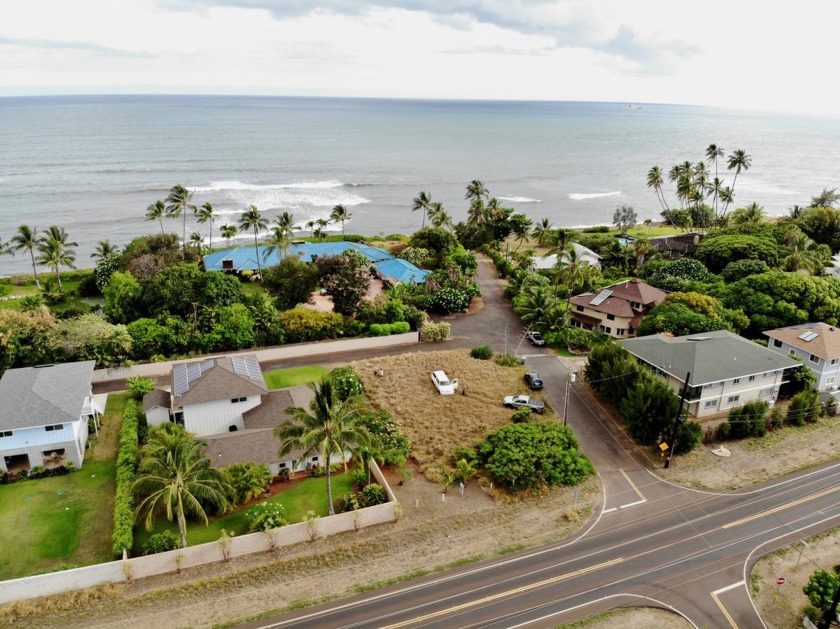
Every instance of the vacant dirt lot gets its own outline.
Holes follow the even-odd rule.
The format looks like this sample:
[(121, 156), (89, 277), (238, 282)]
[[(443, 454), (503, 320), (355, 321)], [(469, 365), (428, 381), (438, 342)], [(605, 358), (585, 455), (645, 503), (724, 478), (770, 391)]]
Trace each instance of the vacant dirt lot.
[[(579, 528), (598, 503), (600, 488), (595, 478), (582, 487), (580, 502), (574, 502), (572, 489), (564, 489), (514, 502), (495, 500), (474, 480), (463, 493), (451, 488), (443, 499), (441, 486), (427, 480), (415, 465), (413, 479), (400, 486), (396, 469), (388, 474), (405, 512), (397, 523), (304, 544), (296, 548), (233, 560), (229, 562), (86, 593), (11, 606), (0, 611), (0, 627), (208, 627), (299, 604), (354, 593), (359, 587), (380, 584), (463, 562), (562, 539)], [(407, 355), (356, 364), (374, 403), (398, 417), (423, 458), (424, 469), (431, 470), (464, 438), (469, 444), (508, 420), (511, 413), (501, 406), (501, 395), (522, 390), (519, 370), (499, 368), (491, 363), (469, 359), (463, 352), (430, 353), (423, 359)], [(840, 422), (822, 422), (819, 428), (787, 435), (775, 433), (760, 446), (744, 447), (727, 443), (733, 456), (722, 460), (705, 449), (678, 459), (667, 473), (669, 479), (695, 486), (724, 488), (777, 475), (836, 455), (840, 441)], [(799, 547), (761, 562), (755, 570), (756, 601), (771, 627), (801, 626), (795, 613), (805, 602), (800, 588), (815, 567), (830, 567), (840, 562), (840, 544), (831, 537), (809, 541), (797, 570)], [(691, 626), (676, 615), (660, 610), (643, 609), (617, 612), (576, 626), (600, 629), (682, 628)], [(441, 367), (468, 386), (468, 396), (439, 397), (427, 373)], [(774, 583), (777, 576), (785, 576), (789, 582), (778, 591)], [(437, 441), (429, 435), (439, 429), (450, 437)], [(384, 376), (375, 376), (373, 369), (383, 369)], [(458, 410), (453, 422), (452, 407)]]

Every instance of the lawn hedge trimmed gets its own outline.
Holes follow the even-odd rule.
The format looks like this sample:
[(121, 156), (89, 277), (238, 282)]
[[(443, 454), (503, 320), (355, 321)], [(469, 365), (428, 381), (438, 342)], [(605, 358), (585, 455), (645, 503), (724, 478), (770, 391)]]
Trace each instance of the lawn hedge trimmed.
[(119, 437), (119, 446), (116, 465), (116, 490), (114, 510), (114, 529), (112, 537), (112, 552), (116, 558), (121, 558), (124, 550), (130, 551), (133, 546), (134, 511), (135, 505), (132, 487), (135, 479), (138, 462), (139, 444), (139, 439), (138, 435), (141, 412), (139, 404), (136, 400), (129, 400), (126, 405)]

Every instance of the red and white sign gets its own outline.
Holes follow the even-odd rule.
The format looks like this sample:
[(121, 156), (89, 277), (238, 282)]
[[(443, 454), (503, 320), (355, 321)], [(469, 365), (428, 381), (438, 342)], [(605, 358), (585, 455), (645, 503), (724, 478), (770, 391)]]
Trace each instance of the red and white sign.
[(785, 577), (778, 577), (776, 580), (776, 584), (780, 586), (785, 584), (787, 582), (786, 581)]

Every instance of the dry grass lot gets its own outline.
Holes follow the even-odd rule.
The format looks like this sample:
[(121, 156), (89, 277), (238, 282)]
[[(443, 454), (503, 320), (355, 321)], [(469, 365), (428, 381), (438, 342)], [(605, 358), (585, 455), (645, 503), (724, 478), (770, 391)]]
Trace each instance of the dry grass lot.
[[(468, 349), (433, 352), (417, 352), (357, 362), (353, 364), (361, 378), (369, 401), (375, 408), (388, 410), (399, 423), (412, 445), (412, 455), (420, 472), (436, 481), (438, 465), (447, 465), (453, 450), (459, 446), (470, 446), (482, 440), (488, 434), (510, 423), (513, 411), (504, 407), (502, 401), (503, 396), (526, 393), (542, 400), (541, 392), (530, 392), (523, 380), (524, 367), (500, 367), (494, 362), (470, 358)], [(433, 370), (443, 370), (450, 379), (459, 379), (459, 386), (454, 396), (439, 395), (430, 377)], [(543, 417), (550, 419), (555, 417), (548, 409)], [(385, 375), (374, 375), (380, 368)]]

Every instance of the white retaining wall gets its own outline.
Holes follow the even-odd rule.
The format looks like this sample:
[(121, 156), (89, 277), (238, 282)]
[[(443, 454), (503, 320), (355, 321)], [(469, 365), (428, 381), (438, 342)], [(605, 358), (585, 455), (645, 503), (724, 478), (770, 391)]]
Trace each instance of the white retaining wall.
[(169, 375), (174, 364), (206, 359), (215, 356), (223, 356), (239, 354), (254, 354), (260, 363), (279, 360), (344, 352), (358, 350), (379, 348), (418, 343), (420, 338), (417, 332), (378, 337), (357, 338), (290, 345), (257, 350), (198, 356), (190, 359), (133, 365), (126, 367), (94, 370), (91, 384), (121, 380), (134, 376), (157, 377)]
[[(105, 584), (122, 582), (131, 579), (147, 577), (220, 561), (226, 559), (221, 543), (217, 541), (158, 554), (143, 556), (51, 573), (0, 582), (0, 604), (61, 593)], [(260, 533), (254, 533), (231, 538), (229, 547), (225, 550), (228, 558), (274, 549), (312, 540), (313, 536), (320, 538), (397, 520), (397, 503), (390, 487), (375, 461), (371, 461), (371, 470), (376, 480), (385, 490), (390, 502), (355, 511), (317, 519), (309, 523), (299, 523)]]

